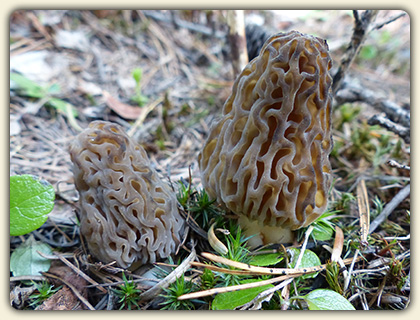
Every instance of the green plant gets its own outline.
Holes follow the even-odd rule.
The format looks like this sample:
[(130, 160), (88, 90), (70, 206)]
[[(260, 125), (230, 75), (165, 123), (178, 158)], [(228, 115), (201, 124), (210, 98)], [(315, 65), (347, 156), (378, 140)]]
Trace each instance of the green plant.
[(120, 308), (119, 309), (121, 310), (125, 308), (129, 310), (131, 310), (133, 306), (137, 307), (138, 310), (139, 306), (137, 302), (141, 290), (137, 288), (137, 284), (133, 282), (128, 280), (127, 279), (124, 273), (122, 273), (122, 278), (124, 282), (123, 284), (119, 285), (117, 289), (112, 289), (113, 291), (119, 299), (118, 302), (120, 304)]
[(376, 217), (383, 211), (384, 205), (384, 204), (381, 199), (377, 196), (375, 196), (373, 200), (374, 209), (372, 210), (371, 211), (370, 216), (371, 218), (369, 219), (373, 219)]
[(215, 277), (214, 273), (209, 269), (204, 269), (202, 274), (200, 277), (201, 283), (200, 288), (201, 290), (205, 290), (213, 288), (216, 285), (217, 281), (217, 277)]
[(346, 213), (350, 211), (350, 207), (352, 203), (355, 203), (356, 199), (356, 198), (352, 193), (348, 192), (338, 192), (337, 190), (338, 195), (338, 199), (333, 202), (332, 205), (335, 211), (339, 212)]
[[(311, 234), (311, 238), (315, 241), (327, 241), (331, 239), (335, 230), (335, 226), (331, 219), (338, 211), (326, 211), (311, 224), (314, 228)], [(302, 228), (297, 230), (297, 237), (299, 240), (303, 238), (303, 236), (308, 228)]]
[(23, 235), (35, 230), (45, 223), (48, 217), (47, 214), (51, 212), (54, 206), (55, 192), (53, 187), (46, 181), (31, 175), (16, 175), (10, 177), (10, 234), (13, 236)]
[(332, 290), (342, 295), (343, 294), (343, 290), (340, 284), (339, 280), (340, 268), (337, 262), (333, 261), (332, 261), (328, 263), (327, 262), (326, 273), (326, 280)]
[[(236, 291), (229, 292), (217, 294), (212, 302), (211, 306), (212, 310), (232, 310), (247, 303), (251, 301), (259, 294), (264, 291), (274, 287), (272, 284), (268, 284), (262, 286)], [(240, 281), (240, 285), (241, 284), (251, 283), (261, 281), (261, 279), (249, 279)]]
[(132, 76), (136, 83), (135, 92), (135, 96), (131, 98), (131, 100), (137, 103), (140, 107), (147, 103), (148, 99), (147, 97), (142, 94), (141, 84), (142, 74), (142, 69), (140, 68), (135, 68), (132, 72)]
[(59, 290), (62, 286), (57, 287), (59, 288), (54, 288), (54, 286), (45, 281), (43, 281), (39, 284), (33, 281), (32, 281), (38, 293), (35, 293), (31, 294), (29, 298), (30, 302), (30, 306), (35, 308), (36, 307), (46, 300)]
[(48, 271), (51, 265), (51, 260), (43, 257), (38, 253), (40, 252), (47, 255), (51, 255), (52, 251), (51, 247), (47, 244), (35, 240), (32, 234), (31, 234), (26, 241), (16, 248), (14, 250), (11, 255), (10, 260), (10, 270), (14, 276), (23, 276), (34, 275), (39, 276), (41, 272), (45, 272)]
[[(229, 231), (230, 231), (229, 235), (225, 236), (227, 241), (225, 241), (228, 251), (225, 257), (231, 260), (240, 262), (245, 263), (250, 263), (251, 259), (247, 245), (247, 240), (250, 238), (244, 238), (240, 227), (230, 221)], [(232, 274), (223, 273), (219, 275), (223, 282), (223, 286), (227, 286), (240, 284), (240, 282), (243, 278), (243, 276)], [(235, 269), (229, 266), (228, 269)], [(220, 265), (218, 266), (225, 267), (224, 265)]]
[(301, 296), (292, 297), (291, 300), (302, 299), (307, 303), (309, 310), (355, 310), (352, 304), (344, 297), (338, 293), (332, 290), (324, 289), (317, 289), (308, 293), (307, 295)]
[(32, 98), (39, 99), (42, 103), (54, 108), (59, 112), (65, 115), (70, 119), (74, 119), (77, 115), (77, 111), (75, 107), (69, 103), (56, 97), (59, 95), (61, 90), (58, 84), (51, 84), (46, 86), (42, 86), (18, 73), (10, 73), (11, 86), (12, 90), (15, 90), (19, 95), (26, 96)]
[(223, 217), (221, 211), (217, 206), (215, 200), (210, 199), (206, 191), (203, 189), (197, 191), (195, 188), (179, 180), (179, 186), (178, 191), (177, 198), (179, 202), (187, 212), (191, 213), (191, 215), (200, 227), (206, 230), (210, 227), (210, 222), (215, 221), (218, 225), (222, 222)]
[(195, 309), (194, 305), (193, 300), (177, 300), (181, 295), (186, 294), (191, 292), (193, 288), (193, 283), (190, 281), (185, 281), (183, 274), (181, 277), (177, 278), (175, 282), (170, 285), (169, 287), (164, 289), (165, 293), (160, 295), (160, 296), (166, 300), (160, 304), (163, 310), (191, 310)]
[(341, 130), (343, 126), (344, 123), (352, 123), (359, 114), (361, 110), (360, 106), (355, 106), (352, 104), (342, 104), (335, 113), (334, 116), (334, 125), (336, 129)]
[(189, 184), (182, 182), (184, 181), (179, 181), (178, 183), (179, 185), (177, 197), (178, 201), (182, 206), (185, 210), (188, 210), (188, 204), (191, 194), (193, 191), (193, 187)]
[(210, 221), (212, 221), (212, 219), (216, 219), (218, 224), (219, 222), (220, 224), (222, 215), (218, 207), (216, 206), (215, 199), (211, 200), (205, 190), (202, 189), (194, 193), (194, 197), (190, 204), (188, 209), (193, 215), (197, 223), (205, 229), (208, 229), (210, 225)]

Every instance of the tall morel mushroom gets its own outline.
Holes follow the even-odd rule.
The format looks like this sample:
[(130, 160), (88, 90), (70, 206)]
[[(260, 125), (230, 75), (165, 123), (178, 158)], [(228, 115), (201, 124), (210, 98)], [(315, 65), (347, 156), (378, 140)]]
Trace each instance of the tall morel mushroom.
[(176, 196), (169, 186), (160, 179), (157, 173), (151, 166), (146, 151), (125, 134), (120, 126), (112, 123), (101, 121), (95, 121), (75, 138), (70, 147), (70, 153), (74, 166), (75, 185), (80, 195), (80, 233), (85, 237), (90, 253), (105, 264), (116, 260), (117, 265), (123, 268), (127, 268), (135, 262), (142, 263), (152, 263), (173, 253), (180, 242), (185, 222), (178, 212)]
[(249, 62), (234, 83), (231, 95), (224, 104), (222, 117), (211, 126), (209, 137), (199, 155), (199, 166), (201, 171), (203, 184), (209, 195), (221, 204), (239, 216), (239, 223), (247, 236), (256, 235), (248, 241), (254, 247), (262, 244), (284, 242), (290, 242), (293, 238), (292, 230), (308, 225), (323, 213), (327, 206), (327, 195), (331, 182), (331, 167), (329, 161), (329, 154), (332, 148), (331, 127), (331, 77), (329, 73), (331, 62), (326, 42), (319, 38), (293, 31), (274, 35), (267, 40), (256, 58)]

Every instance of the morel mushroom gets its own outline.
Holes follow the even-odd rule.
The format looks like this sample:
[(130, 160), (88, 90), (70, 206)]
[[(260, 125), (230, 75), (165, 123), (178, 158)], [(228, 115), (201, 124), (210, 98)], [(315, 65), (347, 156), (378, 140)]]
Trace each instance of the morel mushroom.
[(331, 167), (329, 161), (329, 154), (332, 148), (331, 129), (331, 77), (329, 73), (331, 62), (326, 42), (319, 38), (292, 31), (275, 35), (267, 40), (261, 49), (260, 54), (247, 65), (234, 83), (232, 93), (225, 103), (223, 109), (223, 117), (211, 126), (209, 136), (199, 156), (199, 164), (205, 189), (212, 198), (216, 198), (219, 203), (239, 216), (239, 223), (247, 236), (256, 235), (248, 242), (253, 247), (267, 243), (290, 242), (293, 238), (293, 230), (308, 225), (323, 213), (327, 206), (327, 195), (331, 182)]
[(173, 253), (180, 241), (184, 227), (184, 221), (178, 211), (176, 197), (168, 185), (159, 178), (157, 172), (152, 168), (145, 150), (125, 134), (119, 125), (103, 121), (94, 121), (74, 139), (70, 147), (70, 153), (74, 166), (75, 185), (80, 195), (80, 233), (85, 237), (90, 253), (99, 260), (105, 263), (116, 261), (117, 265), (123, 268), (127, 268), (135, 262), (140, 264), (153, 263), (158, 259), (165, 258)]

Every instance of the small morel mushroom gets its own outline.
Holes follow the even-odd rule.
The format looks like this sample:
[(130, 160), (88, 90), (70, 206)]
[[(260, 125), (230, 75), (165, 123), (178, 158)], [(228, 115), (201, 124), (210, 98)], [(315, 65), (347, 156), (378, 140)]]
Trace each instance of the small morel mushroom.
[(247, 236), (256, 235), (249, 240), (249, 244), (254, 247), (263, 244), (293, 241), (293, 230), (308, 225), (323, 213), (327, 206), (327, 196), (331, 181), (331, 168), (328, 156), (332, 148), (331, 127), (331, 77), (329, 73), (331, 62), (326, 42), (319, 38), (293, 31), (274, 35), (267, 40), (256, 58), (249, 62), (234, 83), (231, 95), (224, 104), (222, 117), (211, 126), (209, 136), (199, 156), (199, 164), (203, 185), (210, 196), (239, 216), (239, 223)]
[(135, 262), (141, 264), (154, 262), (158, 259), (165, 258), (172, 254), (180, 242), (184, 226), (184, 221), (178, 211), (176, 197), (168, 185), (159, 178), (157, 173), (151, 166), (147, 155), (144, 149), (129, 138), (119, 125), (103, 121), (94, 121), (71, 142), (70, 153), (74, 166), (75, 185), (80, 195), (80, 233), (85, 237), (90, 253), (99, 260), (105, 263), (116, 261), (117, 265), (123, 268), (127, 268)]

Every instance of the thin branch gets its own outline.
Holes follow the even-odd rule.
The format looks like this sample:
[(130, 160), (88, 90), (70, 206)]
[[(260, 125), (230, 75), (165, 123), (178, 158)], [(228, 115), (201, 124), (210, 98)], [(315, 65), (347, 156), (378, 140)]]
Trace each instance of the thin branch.
[(359, 101), (364, 102), (372, 106), (376, 109), (385, 113), (390, 120), (401, 125), (401, 126), (409, 128), (410, 126), (410, 113), (397, 104), (380, 96), (376, 93), (358, 84), (353, 81), (345, 81), (341, 89), (337, 92), (335, 96), (336, 104), (342, 104), (346, 102), (354, 102)]
[[(315, 268), (318, 270), (311, 270), (306, 272), (302, 272), (293, 274), (288, 274), (273, 278), (256, 282), (238, 285), (230, 286), (222, 288), (214, 288), (206, 290), (185, 294), (177, 298), (181, 300), (193, 299), (211, 295), (221, 293), (241, 290), (250, 288), (259, 287), (267, 284), (271, 284), (292, 278), (294, 278), (302, 275), (320, 271), (325, 270), (327, 264), (323, 264)], [(354, 262), (360, 261), (363, 257), (360, 256), (354, 259), (349, 258), (343, 260), (344, 264), (350, 264), (354, 260)], [(248, 269), (253, 267), (242, 263), (241, 266), (243, 267), (240, 269)], [(295, 269), (287, 269), (285, 270), (296, 271)], [(308, 270), (313, 268), (304, 268)], [(209, 265), (205, 265), (206, 268)], [(264, 269), (270, 269), (269, 267)], [(296, 269), (299, 270), (304, 270), (302, 269)], [(211, 255), (217, 257), (219, 256)], [(228, 261), (232, 260), (226, 259)]]
[(407, 14), (406, 12), (402, 12), (402, 13), (397, 14), (393, 16), (385, 21), (379, 22), (374, 25), (371, 30), (371, 31), (380, 29), (386, 25), (391, 23), (397, 20), (402, 17), (406, 16)]
[(196, 257), (196, 253), (194, 247), (189, 256), (173, 271), (167, 276), (151, 288), (144, 292), (139, 296), (139, 300), (149, 300), (157, 296), (162, 290), (166, 288), (178, 278), (185, 273), (187, 269), (191, 267), (191, 263)]
[(405, 143), (410, 144), (411, 139), (410, 138), (410, 129), (393, 122), (387, 118), (383, 116), (379, 115), (374, 115), (368, 120), (368, 124), (371, 125), (379, 125), (387, 130), (392, 132), (396, 134), (403, 139)]
[(386, 205), (381, 213), (371, 222), (369, 232), (370, 233), (374, 232), (379, 225), (383, 222), (406, 197), (410, 195), (410, 184), (409, 184), (402, 189), (401, 189), (395, 197)]
[(95, 308), (89, 303), (87, 299), (83, 297), (83, 296), (72, 284), (65, 280), (53, 274), (47, 272), (43, 272), (43, 275), (47, 276), (60, 281), (62, 282), (71, 289), (76, 296), (87, 308), (91, 310), (95, 310)]
[(369, 26), (374, 20), (378, 14), (378, 10), (368, 10), (364, 11), (360, 18), (358, 11), (354, 9), (353, 13), (355, 22), (353, 34), (350, 41), (349, 45), (341, 61), (341, 63), (336, 73), (333, 78), (333, 95), (337, 92), (340, 87), (345, 75), (351, 64), (357, 55), (366, 37), (368, 32)]

